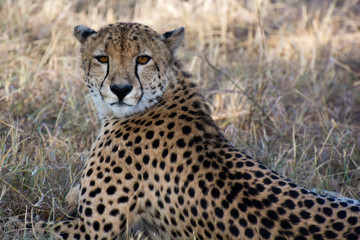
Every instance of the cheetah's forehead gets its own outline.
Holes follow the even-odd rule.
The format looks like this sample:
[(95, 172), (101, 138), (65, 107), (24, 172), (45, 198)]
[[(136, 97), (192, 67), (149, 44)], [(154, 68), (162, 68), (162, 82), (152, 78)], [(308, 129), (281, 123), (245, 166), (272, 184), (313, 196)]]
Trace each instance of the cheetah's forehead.
[(119, 54), (130, 54), (134, 51), (138, 53), (142, 50), (140, 46), (143, 48), (147, 46), (152, 45), (156, 42), (160, 42), (160, 35), (156, 32), (147, 26), (135, 23), (118, 23), (116, 24), (111, 24), (99, 30), (98, 36), (98, 40), (102, 40), (104, 44), (104, 50), (107, 52), (116, 52)]

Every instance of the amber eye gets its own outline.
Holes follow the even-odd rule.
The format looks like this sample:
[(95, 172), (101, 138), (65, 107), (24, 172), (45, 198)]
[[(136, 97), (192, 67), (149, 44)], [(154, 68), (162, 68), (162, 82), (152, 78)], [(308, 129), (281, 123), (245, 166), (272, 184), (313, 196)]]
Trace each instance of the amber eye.
[(137, 63), (141, 64), (145, 64), (149, 62), (150, 58), (149, 56), (143, 55), (145, 56), (141, 56), (137, 57), (136, 62), (137, 60)]
[(108, 63), (109, 57), (107, 56), (96, 56), (95, 58), (101, 63)]

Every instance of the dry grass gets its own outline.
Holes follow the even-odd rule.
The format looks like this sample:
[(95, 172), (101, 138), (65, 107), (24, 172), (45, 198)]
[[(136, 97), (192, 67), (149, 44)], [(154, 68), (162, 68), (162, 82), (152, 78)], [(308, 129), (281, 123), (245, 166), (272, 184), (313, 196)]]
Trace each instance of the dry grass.
[[(137, 21), (148, 25), (161, 32), (183, 26), (187, 29), (185, 44), (179, 54), (212, 106), (214, 117), (227, 136), (237, 146), (283, 175), (308, 188), (316, 188), (339, 192), (348, 197), (360, 199), (360, 19), (360, 2), (355, 0), (323, 1), (306, 1), (296, 0), (274, 1), (197, 0), (193, 1), (149, 0), (110, 1), (70, 0), (0, 0), (0, 217), (26, 214), (38, 219), (55, 219), (63, 214), (65, 195), (71, 187), (77, 183), (89, 149), (99, 126), (93, 106), (89, 100), (79, 65), (78, 45), (72, 35), (73, 27), (78, 24), (85, 24), (96, 29), (108, 23), (119, 21)], [(1, 239), (22, 238), (27, 236), (6, 233)]]

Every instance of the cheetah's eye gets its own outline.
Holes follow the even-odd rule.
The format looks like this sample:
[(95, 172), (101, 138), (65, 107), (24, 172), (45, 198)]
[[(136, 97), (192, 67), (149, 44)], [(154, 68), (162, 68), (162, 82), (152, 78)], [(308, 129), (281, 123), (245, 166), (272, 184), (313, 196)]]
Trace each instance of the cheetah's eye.
[(101, 63), (108, 63), (109, 57), (107, 56), (96, 56), (95, 58)]
[(137, 57), (136, 62), (143, 65), (147, 63), (148, 63), (151, 58), (148, 56), (145, 55)]

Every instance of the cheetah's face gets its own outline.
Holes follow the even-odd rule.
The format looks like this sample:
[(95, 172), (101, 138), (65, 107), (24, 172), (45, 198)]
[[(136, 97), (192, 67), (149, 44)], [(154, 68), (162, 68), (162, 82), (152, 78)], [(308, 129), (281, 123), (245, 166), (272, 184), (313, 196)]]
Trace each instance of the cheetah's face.
[(75, 35), (82, 45), (81, 48), (83, 69), (85, 70), (85, 78), (95, 105), (101, 119), (111, 117), (123, 118), (143, 111), (154, 105), (163, 94), (171, 80), (173, 59), (176, 50), (183, 38), (184, 33), (184, 29), (180, 28), (166, 33), (161, 36), (146, 26), (138, 24), (120, 24), (110, 25), (101, 29), (97, 32), (89, 28), (82, 25), (75, 27)]

